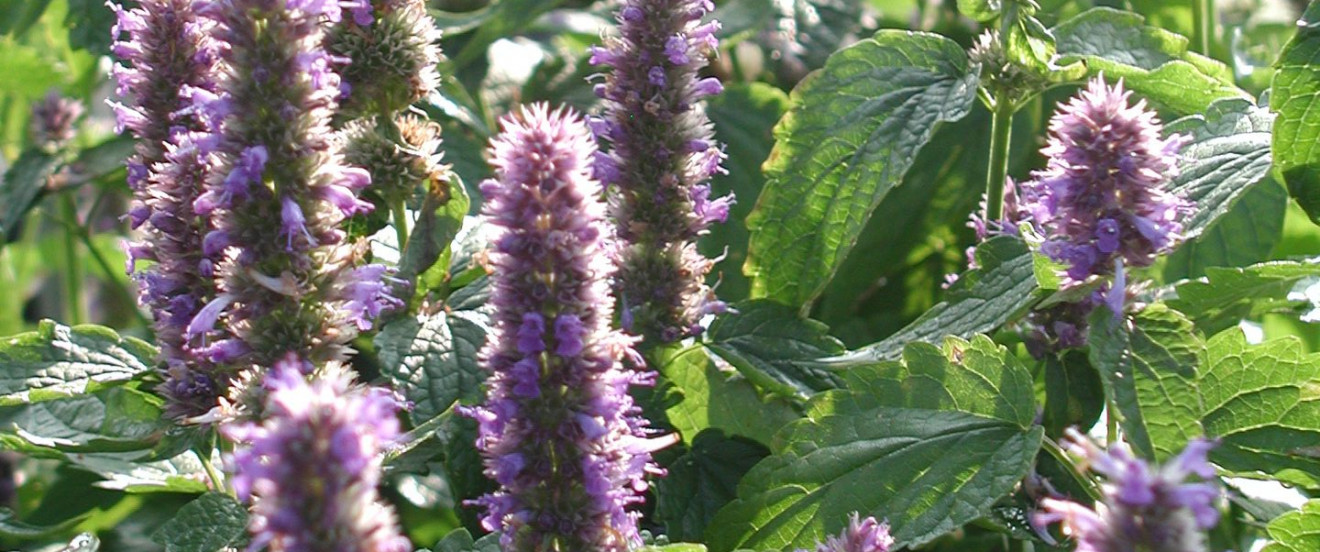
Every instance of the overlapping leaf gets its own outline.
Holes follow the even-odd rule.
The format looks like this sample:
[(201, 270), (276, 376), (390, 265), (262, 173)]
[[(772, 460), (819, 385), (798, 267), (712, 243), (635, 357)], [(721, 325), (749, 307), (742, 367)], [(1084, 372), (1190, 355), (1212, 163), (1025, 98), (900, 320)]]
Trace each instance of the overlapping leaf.
[(1316, 107), (1320, 99), (1320, 66), (1315, 60), (1320, 54), (1320, 3), (1311, 2), (1298, 23), (1297, 33), (1280, 54), (1275, 64), (1276, 70), (1271, 86), (1271, 109), (1279, 115), (1272, 143), (1276, 163), (1292, 195), (1306, 211), (1314, 223), (1320, 223), (1320, 125), (1320, 110)]
[(100, 385), (125, 381), (138, 374), (149, 370), (154, 363), (156, 352), (152, 346), (138, 339), (121, 336), (108, 328), (96, 326), (65, 326), (48, 320), (40, 323), (37, 331), (11, 337), (0, 343), (0, 405), (44, 401), (80, 393)]

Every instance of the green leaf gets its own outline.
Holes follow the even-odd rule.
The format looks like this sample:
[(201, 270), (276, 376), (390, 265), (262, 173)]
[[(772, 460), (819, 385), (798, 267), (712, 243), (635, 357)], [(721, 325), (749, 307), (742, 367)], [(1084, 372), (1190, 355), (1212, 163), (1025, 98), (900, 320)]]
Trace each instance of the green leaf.
[(726, 437), (718, 430), (706, 430), (696, 437), (690, 450), (667, 466), (668, 474), (657, 482), (656, 518), (666, 528), (665, 534), (672, 540), (699, 540), (711, 520), (719, 509), (735, 498), (738, 482), (747, 471), (768, 455), (768, 450), (758, 443), (735, 437)]
[(1166, 133), (1190, 136), (1191, 142), (1180, 150), (1179, 173), (1171, 184), (1172, 191), (1194, 203), (1196, 209), (1183, 223), (1183, 234), (1190, 238), (1198, 236), (1215, 221), (1227, 214), (1234, 202), (1268, 174), (1271, 164), (1270, 139), (1274, 116), (1264, 109), (1247, 100), (1234, 98), (1213, 102), (1204, 115), (1191, 115), (1166, 125)]
[(122, 337), (109, 328), (89, 325), (70, 327), (45, 319), (38, 325), (38, 330), (11, 337), (0, 343), (0, 406), (48, 400), (83, 393), (108, 384), (126, 381), (138, 374), (149, 371), (155, 362), (156, 352), (149, 344), (131, 337)]
[(96, 0), (68, 0), (69, 8), (64, 24), (69, 31), (69, 45), (77, 49), (83, 49), (99, 55), (110, 55), (111, 30), (116, 21), (116, 17), (111, 9), (103, 2)]
[(962, 274), (943, 300), (906, 327), (884, 340), (830, 360), (831, 365), (848, 366), (898, 358), (907, 344), (918, 342), (939, 343), (947, 336), (970, 337), (975, 334), (992, 331), (1026, 310), (1034, 301), (1034, 295), (1039, 288), (1034, 273), (1033, 256), (1021, 239), (1001, 235), (979, 245), (976, 254), (980, 268)]
[(1288, 199), (1286, 189), (1270, 178), (1248, 188), (1231, 209), (1197, 237), (1185, 243), (1167, 258), (1162, 276), (1166, 282), (1204, 276), (1211, 267), (1240, 267), (1267, 260), (1281, 237)]
[(1008, 494), (1028, 471), (1041, 443), (1042, 429), (1033, 425), (1032, 376), (1012, 355), (983, 336), (969, 342), (950, 338), (941, 351), (928, 344), (912, 344), (906, 364), (888, 363), (855, 369), (848, 381), (866, 386), (827, 392), (812, 398), (809, 418), (790, 425), (777, 437), (774, 454), (754, 467), (741, 481), (737, 499), (719, 512), (707, 532), (707, 545), (716, 552), (745, 548), (762, 549), (809, 548), (825, 535), (840, 531), (852, 511), (889, 519), (897, 547), (915, 547), (990, 513), (996, 501)]
[(804, 79), (792, 93), (792, 106), (775, 130), (776, 143), (764, 167), (768, 182), (746, 224), (752, 233), (744, 271), (752, 280), (752, 298), (765, 297), (797, 308), (807, 305), (820, 294), (857, 239), (871, 212), (902, 177), (939, 122), (958, 120), (968, 113), (975, 98), (978, 76), (959, 44), (938, 35), (897, 31), (879, 31), (875, 36), (833, 54), (823, 69)]
[(687, 543), (678, 543), (659, 546), (645, 546), (638, 549), (638, 552), (706, 552), (707, 548), (703, 544)]
[(166, 552), (220, 552), (244, 537), (248, 519), (247, 509), (228, 494), (211, 492), (205, 494), (181, 508), (176, 516), (160, 527), (152, 536), (153, 541), (165, 546)]
[(30, 149), (23, 152), (4, 174), (3, 185), (0, 189), (0, 246), (16, 238), (16, 227), (44, 190), (49, 177), (60, 163), (55, 156), (36, 149)]
[(1044, 425), (1049, 436), (1063, 436), (1065, 428), (1072, 427), (1088, 428), (1094, 426), (1105, 406), (1103, 387), (1096, 370), (1090, 364), (1085, 354), (1078, 351), (1069, 351), (1061, 355), (1050, 355), (1045, 358), (1045, 394)]
[(1320, 276), (1320, 258), (1305, 261), (1272, 261), (1241, 268), (1225, 267), (1206, 268), (1206, 278), (1179, 283), (1175, 288), (1177, 297), (1168, 301), (1169, 306), (1185, 313), (1195, 321), (1198, 327), (1211, 331), (1217, 331), (1235, 324), (1241, 319), (1253, 317), (1286, 303), (1285, 296), (1300, 280)]
[(478, 540), (474, 541), (470, 533), (465, 529), (458, 529), (449, 533), (431, 549), (435, 552), (500, 552), (500, 548), (497, 534), (490, 534)]
[(441, 311), (432, 315), (422, 314), (412, 318), (399, 318), (385, 325), (374, 340), (382, 366), (382, 373), (415, 405), (409, 415), (415, 424), (420, 424), (437, 416), (461, 399), (475, 399), (480, 397), (480, 387), (486, 378), (477, 361), (477, 354), (487, 339), (484, 324), (469, 313), (449, 313)]
[(1320, 387), (1320, 354), (1305, 354), (1299, 341), (1292, 337), (1265, 342), (1259, 345), (1248, 345), (1242, 332), (1235, 328), (1216, 335), (1209, 340), (1199, 371), (1199, 387), (1204, 404), (1201, 416), (1207, 435), (1221, 439), (1220, 445), (1211, 451), (1211, 460), (1226, 470), (1252, 477), (1273, 476), (1288, 482), (1314, 487), (1320, 484), (1320, 450), (1315, 446), (1320, 440), (1320, 397), (1315, 393)]
[(128, 387), (114, 387), (93, 393), (22, 405), (0, 407), (0, 441), (6, 448), (36, 453), (54, 451), (71, 453), (140, 451), (151, 448), (164, 434), (169, 424), (164, 420), (159, 398)]
[(1270, 522), (1266, 529), (1273, 540), (1261, 552), (1311, 552), (1315, 550), (1320, 550), (1320, 500), (1312, 500), (1303, 505), (1301, 509), (1285, 514)]
[(801, 417), (787, 401), (779, 397), (761, 398), (754, 387), (744, 377), (720, 369), (709, 351), (703, 345), (693, 345), (661, 360), (656, 368), (682, 397), (666, 410), (666, 416), (673, 427), (679, 431), (685, 443), (692, 444), (694, 439), (707, 429), (719, 429), (729, 434), (747, 437), (768, 446), (777, 430)]
[(1015, 0), (958, 0), (957, 4), (959, 13), (980, 22), (986, 22), (998, 17), (1003, 10), (1003, 2), (1007, 1), (1011, 2)]
[(402, 256), (399, 267), (400, 277), (410, 281), (425, 272), (441, 258), (461, 229), (469, 207), (469, 199), (462, 185), (452, 181), (434, 181), (430, 186), (447, 188), (442, 191), (431, 189), (427, 192), (421, 208), (419, 216), (412, 230)]
[(715, 175), (711, 182), (713, 196), (733, 195), (736, 199), (726, 223), (712, 225), (709, 234), (701, 238), (699, 244), (702, 253), (712, 258), (725, 255), (717, 274), (719, 295), (726, 300), (741, 300), (748, 297), (750, 283), (738, 268), (746, 261), (749, 233), (741, 221), (746, 219), (763, 187), (765, 178), (761, 171), (761, 164), (767, 158), (774, 142), (772, 129), (789, 107), (788, 95), (777, 88), (763, 83), (739, 84), (730, 84), (722, 94), (712, 97), (707, 105), (707, 112), (715, 126), (717, 140), (725, 144), (727, 157), (724, 163), (727, 173)]
[(564, 0), (501, 0), (491, 5), (490, 9), (484, 13), (480, 24), (476, 27), (472, 37), (457, 53), (453, 58), (454, 67), (462, 67), (485, 56), (490, 45), (497, 40), (514, 35), (519, 31), (536, 21), (538, 17), (562, 4)]
[(757, 387), (783, 396), (804, 398), (816, 392), (837, 387), (841, 380), (818, 361), (844, 352), (844, 345), (828, 335), (828, 328), (819, 322), (798, 316), (794, 309), (765, 299), (736, 305), (731, 312), (717, 318), (709, 329), (707, 347), (736, 368)]
[(1233, 85), (1231, 71), (1221, 63), (1189, 51), (1187, 38), (1154, 26), (1145, 25), (1142, 15), (1108, 8), (1095, 8), (1063, 22), (1053, 29), (1061, 64), (1084, 61), (1091, 75), (1103, 74), (1108, 79), (1123, 79), (1128, 88), (1158, 104), (1181, 114), (1204, 112), (1215, 100), (1225, 98), (1247, 98), (1246, 94)]
[(141, 453), (117, 453), (75, 454), (68, 457), (73, 465), (103, 477), (104, 481), (98, 482), (95, 486), (132, 494), (147, 493), (177, 493), (196, 494), (211, 490), (207, 482), (208, 478), (203, 465), (194, 453), (188, 451), (168, 460), (152, 462), (141, 462)]
[(1119, 423), (1129, 444), (1142, 456), (1162, 461), (1178, 454), (1189, 440), (1203, 434), (1197, 415), (1203, 410), (1196, 389), (1196, 368), (1198, 359), (1204, 352), (1205, 346), (1191, 322), (1178, 312), (1156, 302), (1135, 316), (1130, 322), (1125, 318), (1118, 319), (1106, 308), (1097, 308), (1089, 320), (1090, 363), (1099, 370), (1107, 399), (1117, 406)]
[(1316, 109), (1320, 88), (1320, 68), (1315, 61), (1320, 54), (1320, 3), (1311, 2), (1297, 24), (1297, 33), (1285, 46), (1275, 64), (1276, 71), (1271, 84), (1270, 97), (1271, 109), (1279, 115), (1272, 141), (1275, 162), (1291, 194), (1305, 210), (1313, 222), (1320, 224), (1320, 147), (1320, 110)]
[(40, 539), (64, 533), (73, 528), (86, 519), (87, 515), (82, 515), (66, 520), (54, 525), (37, 525), (23, 522), (16, 519), (16, 514), (8, 508), (0, 508), (0, 536), (22, 540), (31, 540)]

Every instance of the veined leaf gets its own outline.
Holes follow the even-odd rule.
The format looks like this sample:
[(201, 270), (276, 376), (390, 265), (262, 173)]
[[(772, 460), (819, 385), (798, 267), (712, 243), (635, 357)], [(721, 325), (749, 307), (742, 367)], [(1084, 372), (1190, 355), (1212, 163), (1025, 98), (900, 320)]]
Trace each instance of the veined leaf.
[(1272, 261), (1241, 268), (1223, 267), (1207, 268), (1205, 278), (1180, 283), (1175, 286), (1177, 297), (1168, 301), (1170, 306), (1183, 312), (1196, 321), (1198, 327), (1216, 330), (1236, 324), (1240, 319), (1252, 317), (1286, 303), (1285, 297), (1296, 283), (1307, 278), (1320, 277), (1320, 258), (1303, 261)]
[(828, 328), (819, 322), (798, 316), (792, 308), (766, 300), (758, 300), (735, 306), (734, 311), (718, 317), (708, 331), (707, 346), (734, 367), (759, 388), (787, 397), (805, 398), (813, 393), (837, 387), (841, 380), (818, 360), (844, 352), (844, 346), (828, 334)]
[(153, 541), (165, 546), (166, 552), (221, 552), (244, 537), (248, 519), (247, 509), (226, 493), (210, 492), (183, 506), (176, 516), (160, 527), (152, 536)]
[(459, 400), (478, 398), (485, 375), (477, 362), (477, 354), (485, 342), (486, 330), (480, 318), (465, 311), (460, 313), (439, 312), (432, 315), (423, 314), (413, 318), (402, 318), (385, 325), (375, 339), (383, 373), (415, 406), (409, 414), (415, 424), (421, 424), (439, 415)]
[(668, 475), (657, 482), (656, 520), (664, 524), (667, 536), (672, 540), (698, 540), (718, 510), (735, 498), (738, 482), (747, 471), (768, 455), (768, 450), (755, 442), (741, 438), (724, 436), (719, 430), (708, 430), (702, 432), (693, 442), (690, 450), (668, 465)]
[(1320, 549), (1320, 500), (1310, 500), (1299, 510), (1287, 513), (1270, 522), (1267, 528), (1269, 534), (1273, 541), (1264, 548), (1261, 552), (1310, 552)]
[(17, 335), (0, 342), (0, 405), (43, 401), (83, 393), (100, 385), (125, 381), (140, 373), (150, 370), (157, 353), (152, 346), (138, 339), (120, 336), (109, 328), (88, 325), (71, 327), (46, 320), (40, 323), (37, 331)]
[(1278, 114), (1272, 145), (1275, 161), (1291, 194), (1308, 214), (1313, 222), (1320, 224), (1320, 147), (1320, 109), (1315, 109), (1320, 99), (1320, 66), (1314, 62), (1320, 54), (1320, 4), (1312, 1), (1298, 22), (1297, 33), (1284, 48), (1275, 64), (1276, 69), (1271, 86), (1271, 110)]
[(693, 345), (665, 358), (656, 368), (681, 395), (681, 399), (665, 411), (669, 421), (681, 434), (685, 443), (692, 444), (698, 434), (708, 429), (719, 429), (729, 434), (747, 437), (768, 446), (775, 432), (800, 417), (791, 404), (781, 397), (761, 398), (751, 383), (731, 370), (721, 370), (707, 349), (701, 345)]

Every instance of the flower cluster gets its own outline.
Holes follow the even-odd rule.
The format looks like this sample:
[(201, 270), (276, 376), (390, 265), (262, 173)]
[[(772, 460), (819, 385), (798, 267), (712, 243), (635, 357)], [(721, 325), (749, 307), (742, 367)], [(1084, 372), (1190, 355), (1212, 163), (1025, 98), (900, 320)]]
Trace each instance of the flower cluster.
[[(1066, 281), (1078, 284), (1093, 275), (1108, 276), (1122, 272), (1124, 267), (1150, 266), (1158, 254), (1168, 251), (1180, 238), (1181, 226), (1177, 218), (1188, 209), (1188, 203), (1163, 189), (1177, 171), (1177, 152), (1183, 142), (1182, 137), (1161, 138), (1162, 126), (1142, 100), (1129, 106), (1129, 94), (1120, 83), (1112, 87), (1097, 78), (1050, 119), (1050, 138), (1042, 152), (1048, 159), (1045, 169), (1035, 173), (1024, 194), (1035, 223), (1046, 238), (1042, 251), (1053, 259), (1066, 264)], [(1120, 313), (1121, 303), (1111, 306)], [(1121, 298), (1121, 292), (1110, 295)]]
[(630, 338), (609, 329), (614, 305), (607, 281), (614, 269), (603, 250), (609, 233), (598, 183), (590, 177), (589, 162), (596, 148), (586, 127), (573, 112), (536, 105), (506, 119), (490, 150), (497, 179), (483, 182), (484, 213), (498, 230), (492, 250), (494, 331), (481, 357), (490, 374), (486, 404), (467, 413), (479, 421), (478, 448), (483, 452), (487, 474), (501, 489), (476, 501), (487, 509), (484, 527), (500, 532), (504, 550), (535, 551), (567, 550), (624, 551), (639, 543), (635, 514), (625, 510), (646, 490), (645, 471), (654, 470), (649, 454), (669, 441), (645, 438), (645, 424), (627, 391), (630, 385), (650, 382), (643, 373), (624, 369), (623, 360), (633, 356)]
[(408, 113), (394, 119), (392, 128), (387, 128), (391, 121), (379, 118), (359, 119), (349, 123), (343, 128), (345, 160), (352, 165), (368, 169), (372, 183), (372, 190), (378, 193), (389, 206), (410, 199), (419, 183), (430, 182), (449, 182), (449, 166), (442, 163), (440, 125)]
[(57, 149), (76, 135), (75, 123), (86, 112), (83, 104), (76, 100), (64, 97), (56, 90), (51, 90), (44, 98), (33, 106), (30, 126), (33, 140), (39, 147), (49, 150)]
[(1032, 521), (1042, 533), (1046, 525), (1062, 522), (1064, 533), (1078, 540), (1077, 552), (1115, 552), (1137, 550), (1156, 552), (1203, 552), (1207, 550), (1205, 532), (1218, 522), (1219, 512), (1214, 503), (1219, 494), (1217, 487), (1207, 482), (1185, 482), (1191, 474), (1208, 480), (1216, 474), (1207, 457), (1213, 441), (1193, 440), (1182, 453), (1161, 467), (1152, 468), (1121, 445), (1104, 451), (1074, 430), (1070, 430), (1068, 447), (1084, 459), (1092, 469), (1107, 479), (1102, 486), (1104, 500), (1095, 510), (1071, 501), (1047, 498), (1040, 501), (1044, 511), (1034, 514)]
[(398, 401), (385, 390), (355, 387), (350, 376), (333, 363), (310, 384), (303, 378), (302, 363), (293, 357), (277, 363), (266, 375), (265, 421), (258, 423), (231, 423), (220, 427), (227, 439), (243, 444), (228, 460), (234, 475), (232, 482), (241, 500), (256, 498), (250, 528), (254, 535), (252, 550), (268, 546), (274, 552), (409, 552), (412, 544), (399, 533), (393, 512), (382, 502), (376, 490), (380, 478), (382, 449), (399, 438)]
[(358, 198), (356, 193), (371, 182), (366, 170), (347, 166), (329, 124), (341, 92), (339, 76), (333, 71), (334, 58), (323, 49), (325, 22), (338, 22), (344, 14), (340, 3), (297, 0), (223, 0), (209, 5), (207, 14), (219, 22), (215, 35), (224, 42), (225, 69), (217, 93), (199, 103), (199, 110), (222, 124), (214, 138), (216, 165), (205, 191), (193, 204), (199, 214), (212, 217), (215, 227), (203, 239), (202, 252), (220, 256), (218, 295), (199, 312), (187, 329), (190, 335), (201, 334), (221, 320), (237, 337), (212, 342), (206, 351), (212, 361), (240, 366), (268, 366), (292, 352), (312, 366), (346, 358), (347, 343), (361, 330), (370, 328), (381, 311), (401, 303), (391, 296), (385, 266), (359, 264), (366, 249), (349, 246), (339, 225), (346, 217), (371, 210), (373, 205)]
[(129, 159), (129, 182), (135, 196), (129, 215), (131, 226), (144, 232), (144, 241), (130, 246), (131, 259), (146, 258), (157, 263), (135, 273), (142, 303), (150, 309), (165, 371), (165, 382), (159, 388), (167, 400), (167, 412), (176, 417), (198, 416), (216, 406), (218, 397), (224, 394), (228, 376), (192, 350), (193, 343), (185, 334), (190, 321), (214, 295), (214, 260), (202, 253), (203, 238), (209, 224), (193, 210), (193, 202), (201, 193), (210, 168), (198, 143), (207, 143), (210, 124), (193, 109), (193, 98), (213, 94), (218, 49), (209, 36), (211, 22), (197, 15), (194, 0), (144, 0), (130, 11), (111, 3), (117, 17), (113, 50), (125, 64), (114, 67), (119, 93), (128, 104), (112, 103), (120, 125), (137, 137), (136, 153)]
[(441, 55), (438, 45), (439, 33), (422, 0), (358, 0), (352, 9), (352, 17), (347, 17), (331, 28), (326, 37), (326, 48), (331, 54), (352, 61), (342, 69), (342, 87), (346, 93), (340, 111), (349, 116), (392, 114), (423, 98), (435, 88), (439, 79), (435, 68)]
[(612, 145), (610, 153), (598, 153), (593, 167), (597, 178), (612, 189), (611, 205), (621, 243), (619, 285), (625, 325), (648, 340), (671, 341), (700, 332), (699, 320), (704, 315), (725, 310), (704, 281), (714, 263), (697, 252), (695, 241), (712, 223), (726, 220), (732, 198), (712, 199), (708, 181), (719, 170), (724, 155), (702, 106), (703, 98), (723, 91), (716, 78), (698, 78), (698, 73), (717, 46), (718, 23), (701, 21), (714, 8), (711, 0), (628, 0), (617, 14), (620, 35), (606, 40), (606, 46), (593, 48), (590, 62), (613, 69), (595, 91), (608, 104), (605, 116), (590, 123), (594, 134)]
[[(877, 521), (873, 516), (861, 520), (856, 512), (850, 516), (849, 524), (839, 536), (829, 536), (825, 541), (818, 544), (815, 552), (888, 552), (895, 541), (890, 537), (888, 524)], [(809, 552), (799, 548), (798, 552)]]

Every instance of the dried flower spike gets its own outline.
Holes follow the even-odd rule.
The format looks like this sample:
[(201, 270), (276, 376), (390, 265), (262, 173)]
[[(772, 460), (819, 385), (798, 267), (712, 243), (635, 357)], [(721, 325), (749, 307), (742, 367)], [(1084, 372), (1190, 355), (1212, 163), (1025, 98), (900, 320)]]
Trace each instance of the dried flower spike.
[(355, 117), (392, 114), (424, 98), (437, 86), (439, 78), (435, 68), (440, 59), (439, 32), (435, 22), (427, 12), (425, 2), (420, 0), (356, 0), (351, 17), (347, 17), (329, 29), (325, 48), (332, 54), (351, 61), (342, 70), (342, 85), (346, 92), (341, 108), (345, 114)]
[(1047, 498), (1040, 501), (1044, 511), (1035, 514), (1031, 520), (1043, 535), (1045, 525), (1062, 522), (1064, 534), (1077, 539), (1077, 552), (1123, 552), (1137, 550), (1153, 552), (1206, 552), (1206, 532), (1217, 523), (1220, 514), (1214, 503), (1220, 492), (1213, 483), (1185, 481), (1191, 474), (1207, 480), (1216, 475), (1206, 456), (1215, 443), (1200, 439), (1191, 441), (1182, 453), (1162, 466), (1155, 468), (1136, 458), (1121, 444), (1104, 451), (1075, 430), (1069, 429), (1069, 449), (1083, 458), (1092, 470), (1107, 478), (1102, 487), (1104, 499), (1094, 510), (1072, 501)]
[(704, 281), (715, 261), (700, 255), (694, 243), (712, 223), (725, 221), (733, 198), (712, 199), (708, 181), (720, 168), (724, 156), (721, 145), (714, 141), (712, 125), (704, 111), (703, 98), (723, 91), (718, 79), (697, 77), (717, 45), (718, 22), (701, 22), (714, 7), (710, 0), (627, 0), (617, 15), (620, 36), (608, 38), (605, 47), (594, 47), (590, 62), (612, 68), (595, 92), (607, 102), (606, 114), (591, 123), (593, 132), (612, 146), (610, 152), (597, 154), (594, 175), (611, 190), (611, 206), (621, 244), (618, 286), (626, 327), (649, 341), (672, 341), (701, 332), (700, 319), (707, 314), (723, 312), (725, 308)]
[(624, 369), (623, 360), (632, 354), (630, 338), (609, 328), (614, 307), (607, 280), (614, 269), (603, 249), (609, 233), (598, 183), (590, 177), (590, 160), (596, 146), (578, 115), (537, 104), (503, 120), (503, 130), (490, 147), (497, 179), (483, 182), (484, 213), (499, 232), (492, 243), (494, 332), (481, 356), (490, 374), (486, 404), (467, 413), (479, 421), (478, 447), (483, 453), (487, 473), (501, 489), (476, 501), (488, 510), (482, 522), (487, 529), (500, 532), (503, 549), (530, 552), (569, 550), (618, 552), (640, 543), (634, 514), (626, 508), (642, 500), (646, 471), (655, 471), (649, 453), (673, 441), (645, 438), (645, 423), (628, 393), (629, 386), (648, 382), (650, 375)]
[(253, 533), (252, 551), (268, 545), (273, 552), (407, 552), (413, 549), (409, 540), (400, 535), (393, 511), (381, 501), (376, 489), (380, 481), (383, 448), (399, 438), (398, 401), (385, 390), (354, 386), (348, 373), (333, 363), (309, 383), (304, 379), (301, 362), (292, 357), (276, 364), (266, 375), (265, 419), (260, 423), (232, 423), (221, 427), (222, 434), (241, 445), (228, 460), (235, 490), (244, 501), (256, 498), (249, 530)]

